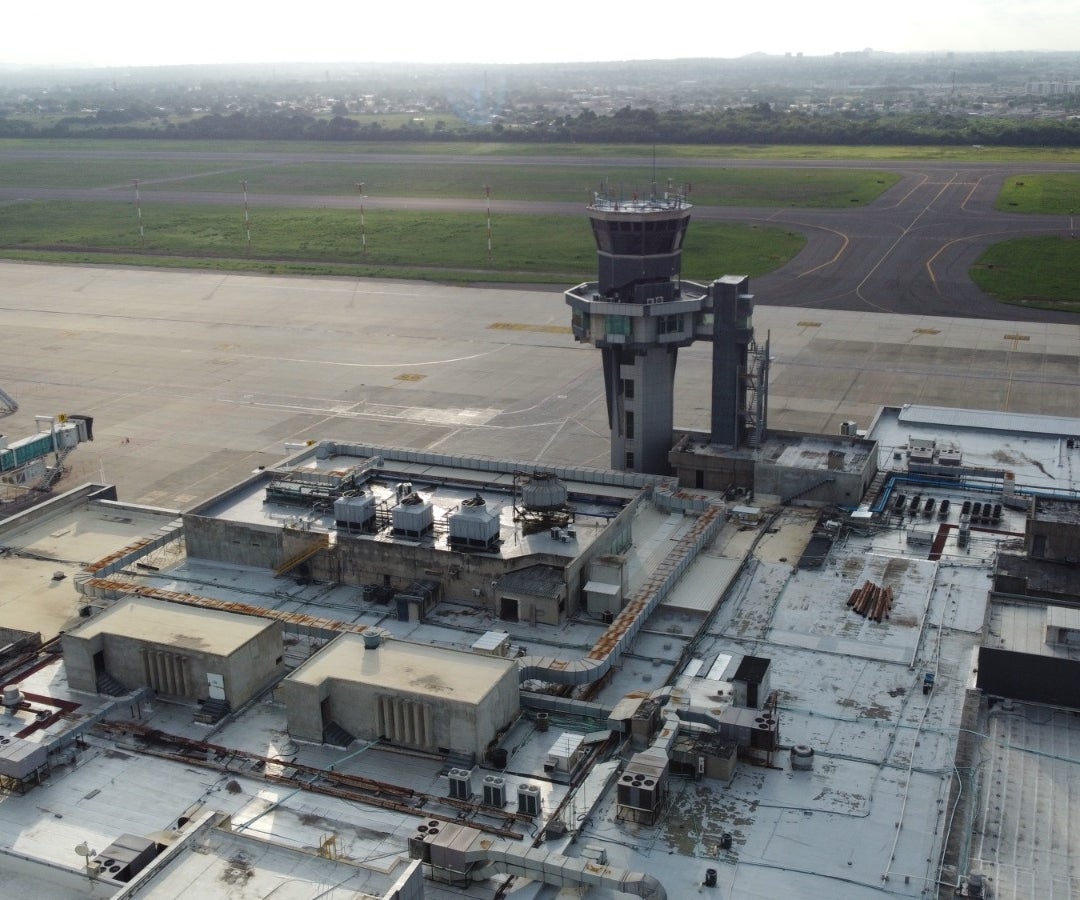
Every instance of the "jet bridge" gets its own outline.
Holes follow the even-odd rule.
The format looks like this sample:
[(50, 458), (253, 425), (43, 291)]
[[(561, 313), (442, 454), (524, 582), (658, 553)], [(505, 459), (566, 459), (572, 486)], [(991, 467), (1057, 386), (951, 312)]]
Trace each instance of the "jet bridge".
[[(35, 434), (10, 442), (0, 433), (0, 480), (33, 488), (49, 487), (59, 478), (64, 458), (80, 443), (93, 440), (93, 418), (81, 415), (62, 415), (54, 417), (35, 416), (38, 429)], [(53, 465), (49, 466), (47, 460), (50, 455), (54, 457)]]

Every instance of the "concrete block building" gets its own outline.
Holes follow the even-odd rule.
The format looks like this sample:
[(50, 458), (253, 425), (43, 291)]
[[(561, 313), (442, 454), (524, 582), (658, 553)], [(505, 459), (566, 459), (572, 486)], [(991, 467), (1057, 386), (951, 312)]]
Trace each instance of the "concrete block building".
[[(285, 465), (255, 474), (182, 515), (186, 556), (234, 565), (259, 567), (318, 582), (390, 589), (403, 620), (420, 619), (438, 601), (487, 602), (502, 620), (559, 625), (576, 615), (588, 600), (585, 589), (593, 559), (615, 557), (631, 545), (633, 519), (666, 481), (654, 476), (565, 467), (523, 476), (527, 464), (325, 441), (300, 453)], [(434, 516), (432, 527), (402, 521), (421, 514)], [(604, 608), (617, 612), (622, 595)], [(404, 503), (406, 497), (421, 498), (417, 503)]]
[(1080, 504), (1071, 499), (1060, 499), (1039, 497), (1032, 500), (1026, 527), (1025, 549), (1029, 558), (1074, 565), (1080, 561)]
[(120, 602), (61, 637), (68, 682), (75, 691), (100, 692), (108, 686), (131, 690), (149, 686), (160, 696), (181, 701), (203, 703), (216, 700), (237, 709), (284, 674), (282, 633), (280, 624), (269, 620), (134, 597)]
[(289, 733), (297, 739), (321, 742), (325, 731), (331, 724), (364, 741), (384, 738), (396, 744), (432, 752), (455, 752), (482, 756), (496, 735), (518, 716), (520, 709), (517, 666), (514, 660), (421, 644), (376, 640), (369, 635), (343, 634), (290, 674), (279, 687), (286, 703)]

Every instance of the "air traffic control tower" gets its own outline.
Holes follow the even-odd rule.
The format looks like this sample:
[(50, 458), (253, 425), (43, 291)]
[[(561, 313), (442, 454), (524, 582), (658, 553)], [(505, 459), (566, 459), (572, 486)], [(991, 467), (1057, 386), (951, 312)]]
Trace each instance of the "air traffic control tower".
[(713, 342), (712, 393), (710, 444), (730, 448), (759, 445), (765, 427), (767, 356), (757, 352), (753, 341), (752, 302), (748, 277), (724, 276), (708, 287), (681, 279), (681, 254), (692, 208), (681, 192), (669, 192), (646, 199), (616, 200), (598, 194), (587, 208), (598, 250), (598, 281), (582, 283), (566, 292), (576, 341), (590, 343), (601, 350), (611, 439), (611, 468), (654, 474), (669, 474), (673, 435), (674, 379), (678, 349), (702, 338)]

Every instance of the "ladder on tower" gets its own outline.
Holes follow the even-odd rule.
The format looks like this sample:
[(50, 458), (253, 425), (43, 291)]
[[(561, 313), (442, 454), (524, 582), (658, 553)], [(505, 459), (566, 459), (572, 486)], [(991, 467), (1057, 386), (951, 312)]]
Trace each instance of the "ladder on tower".
[(758, 353), (752, 351), (746, 371), (743, 377), (745, 388), (745, 438), (747, 446), (753, 449), (760, 447), (764, 437), (764, 397), (762, 381), (767, 375), (767, 368), (764, 372)]

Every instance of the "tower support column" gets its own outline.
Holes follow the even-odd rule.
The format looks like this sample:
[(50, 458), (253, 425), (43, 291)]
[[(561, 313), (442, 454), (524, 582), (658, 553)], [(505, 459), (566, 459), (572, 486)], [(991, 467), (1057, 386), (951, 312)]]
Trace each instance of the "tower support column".
[(611, 429), (611, 467), (615, 469), (667, 475), (669, 469), (668, 456), (671, 446), (673, 423), (673, 389), (677, 357), (677, 347), (653, 347), (628, 353), (621, 348), (607, 348), (603, 350), (605, 381)]

